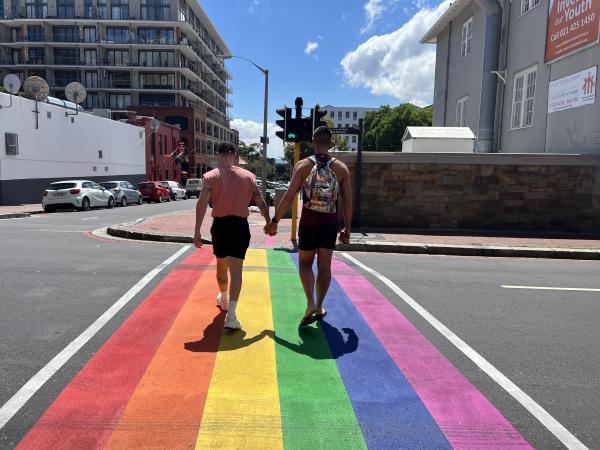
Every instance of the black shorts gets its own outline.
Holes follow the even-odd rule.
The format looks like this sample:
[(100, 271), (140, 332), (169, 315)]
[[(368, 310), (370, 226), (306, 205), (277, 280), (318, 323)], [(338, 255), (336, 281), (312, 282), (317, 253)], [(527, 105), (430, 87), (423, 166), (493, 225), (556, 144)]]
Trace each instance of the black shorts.
[(336, 222), (332, 224), (312, 225), (299, 225), (299, 249), (305, 251), (313, 251), (319, 248), (331, 249), (335, 249), (339, 226)]
[(246, 218), (235, 216), (228, 216), (224, 217), (217, 217), (213, 219), (213, 223), (211, 227), (211, 232), (213, 247), (213, 253), (218, 258), (233, 257), (241, 259), (245, 259), (246, 252), (249, 246), (251, 236), (248, 222)]

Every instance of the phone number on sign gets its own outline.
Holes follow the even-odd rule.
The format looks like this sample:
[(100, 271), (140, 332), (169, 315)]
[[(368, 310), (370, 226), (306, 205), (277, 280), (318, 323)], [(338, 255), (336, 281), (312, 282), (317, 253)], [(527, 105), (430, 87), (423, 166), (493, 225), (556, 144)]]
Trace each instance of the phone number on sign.
[(551, 39), (551, 43), (566, 36), (571, 32), (577, 31), (578, 29), (583, 27), (589, 24), (594, 22), (596, 19), (596, 13), (591, 13), (585, 17), (581, 18), (567, 26), (564, 27), (552, 34)]

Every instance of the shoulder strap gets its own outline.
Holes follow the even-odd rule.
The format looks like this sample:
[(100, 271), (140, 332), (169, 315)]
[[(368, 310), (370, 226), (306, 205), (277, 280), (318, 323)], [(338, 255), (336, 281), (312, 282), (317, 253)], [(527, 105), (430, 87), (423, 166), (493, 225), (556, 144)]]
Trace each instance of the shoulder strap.
[(308, 158), (313, 164), (317, 164), (316, 158), (313, 156), (315, 155), (311, 156)]

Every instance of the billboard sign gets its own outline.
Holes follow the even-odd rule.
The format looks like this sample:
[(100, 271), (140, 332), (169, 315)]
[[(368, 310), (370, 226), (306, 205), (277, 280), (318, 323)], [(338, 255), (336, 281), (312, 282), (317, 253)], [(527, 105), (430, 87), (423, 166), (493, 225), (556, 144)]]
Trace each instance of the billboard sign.
[(597, 65), (578, 73), (550, 82), (549, 86), (548, 105), (548, 114), (595, 103), (596, 94), (597, 74)]

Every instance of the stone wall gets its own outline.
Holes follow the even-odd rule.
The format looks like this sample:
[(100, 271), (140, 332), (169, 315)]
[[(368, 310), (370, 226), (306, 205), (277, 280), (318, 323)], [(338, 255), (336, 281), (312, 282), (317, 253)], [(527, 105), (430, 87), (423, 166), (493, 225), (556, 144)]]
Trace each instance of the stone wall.
[[(419, 228), (482, 229), (528, 231), (550, 231), (600, 232), (600, 156), (566, 155), (498, 154), (432, 154), (364, 153), (361, 198), (361, 228)], [(356, 154), (338, 153), (336, 157), (346, 162), (350, 168), (354, 190)]]

